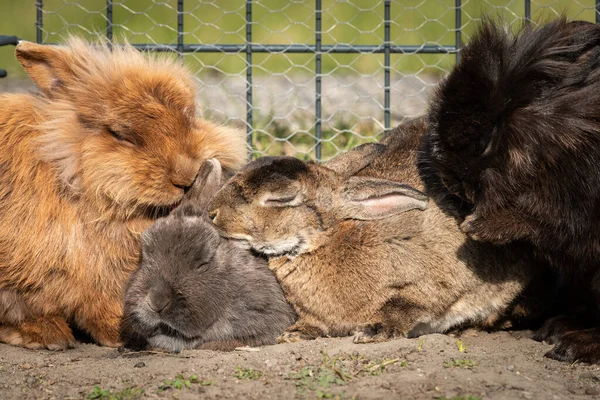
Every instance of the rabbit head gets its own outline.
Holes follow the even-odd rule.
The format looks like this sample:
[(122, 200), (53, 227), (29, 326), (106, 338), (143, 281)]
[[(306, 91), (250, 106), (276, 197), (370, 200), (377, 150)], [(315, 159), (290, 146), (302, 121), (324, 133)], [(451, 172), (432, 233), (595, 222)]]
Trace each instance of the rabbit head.
[(78, 38), (70, 38), (64, 46), (52, 46), (23, 42), (16, 47), (16, 56), (43, 94), (44, 114), (39, 123), (42, 134), (39, 138), (39, 150), (42, 157), (52, 163), (68, 193), (95, 201), (99, 206), (124, 216), (151, 211), (161, 207), (171, 208), (178, 203), (192, 184), (202, 161), (217, 157), (226, 168), (237, 168), (244, 160), (246, 150), (243, 135), (232, 129), (218, 126), (198, 117), (197, 112), (195, 83), (192, 76), (183, 66), (165, 59), (143, 55), (128, 44), (109, 47), (107, 43), (89, 44)]
[(293, 322), (294, 315), (273, 275), (268, 269), (265, 261), (221, 238), (206, 216), (206, 204), (222, 183), (221, 167), (218, 161), (211, 159), (204, 163), (199, 172), (197, 181), (184, 200), (168, 217), (161, 218), (142, 235), (142, 261), (138, 269), (131, 277), (125, 297), (125, 313), (122, 324), (121, 335), (127, 347), (139, 349), (147, 346), (176, 351), (208, 343), (233, 341), (239, 345), (250, 343), (256, 345), (274, 343), (276, 337)]
[(577, 120), (583, 116), (595, 113), (593, 92), (577, 95), (579, 91), (598, 92), (591, 88), (595, 78), (597, 47), (600, 42), (600, 28), (595, 24), (582, 21), (567, 22), (565, 17), (543, 24), (524, 24), (515, 34), (503, 23), (486, 17), (471, 39), (461, 50), (461, 60), (435, 90), (428, 113), (431, 128), (426, 138), (426, 151), (447, 189), (472, 205), (490, 199), (502, 199), (498, 202), (508, 203), (504, 191), (525, 191), (526, 185), (516, 181), (542, 175), (544, 164), (558, 164), (564, 150), (575, 148), (580, 139), (562, 132), (588, 131), (594, 128)]
[(366, 148), (355, 150), (356, 157), (346, 157), (343, 162), (333, 161), (325, 166), (304, 162), (292, 157), (265, 157), (248, 164), (219, 191), (210, 205), (210, 216), (226, 237), (244, 242), (257, 252), (270, 256), (293, 256), (312, 251), (321, 246), (332, 228), (344, 219), (375, 220), (417, 209), (424, 210), (427, 205), (427, 196), (408, 185), (382, 179), (363, 177), (347, 177), (366, 166), (370, 160), (376, 156), (381, 145), (370, 145)]
[(221, 315), (222, 305), (227, 303), (229, 293), (221, 289), (226, 266), (221, 262), (222, 254), (217, 257), (222, 240), (204, 215), (206, 202), (219, 187), (221, 182), (221, 167), (217, 160), (212, 159), (205, 162), (199, 172), (198, 178), (183, 202), (167, 217), (158, 219), (142, 236), (142, 263), (132, 276), (125, 296), (125, 314), (122, 331), (126, 344), (131, 347), (143, 347), (147, 344), (172, 350), (192, 347), (202, 339), (202, 335)]

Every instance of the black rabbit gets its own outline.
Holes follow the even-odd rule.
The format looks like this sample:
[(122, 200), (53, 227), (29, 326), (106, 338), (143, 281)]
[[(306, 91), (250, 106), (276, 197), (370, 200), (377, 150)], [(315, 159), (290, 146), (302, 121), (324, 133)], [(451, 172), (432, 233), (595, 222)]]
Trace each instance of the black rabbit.
[[(600, 325), (597, 312), (600, 277), (595, 279), (600, 255), (600, 26), (580, 21), (569, 22), (562, 18), (537, 27), (527, 23), (517, 33), (491, 20), (484, 21), (470, 43), (462, 49), (460, 61), (437, 90), (429, 111), (430, 129), (425, 139), (423, 159), (435, 172), (450, 194), (459, 197), (464, 207), (462, 229), (473, 238), (500, 244), (517, 241), (528, 241), (534, 245), (538, 253), (567, 275), (571, 287), (561, 295), (569, 313), (578, 313), (577, 324), (566, 324), (564, 318), (552, 328), (546, 327), (538, 337), (551, 339), (558, 345), (547, 355), (557, 359), (596, 362), (600, 359)], [(571, 329), (586, 329), (581, 331), (565, 334)]]

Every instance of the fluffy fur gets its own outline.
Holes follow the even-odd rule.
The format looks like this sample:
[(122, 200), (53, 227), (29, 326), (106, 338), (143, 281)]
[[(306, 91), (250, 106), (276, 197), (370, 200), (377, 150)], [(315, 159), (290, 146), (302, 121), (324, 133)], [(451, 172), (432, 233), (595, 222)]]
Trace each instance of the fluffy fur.
[(234, 242), (221, 238), (206, 216), (206, 206), (208, 201), (221, 186), (221, 167), (217, 160), (209, 160), (201, 167), (198, 179), (182, 204), (167, 217), (159, 219), (142, 236), (143, 249), (141, 265), (131, 277), (125, 295), (125, 313), (122, 326), (122, 336), (126, 347), (137, 348), (151, 347), (176, 352), (188, 348), (205, 348), (231, 350), (236, 346), (275, 344), (277, 337), (295, 321), (295, 314), (287, 302), (275, 277), (268, 267), (266, 260), (236, 246)]
[(114, 46), (112, 51), (104, 44), (90, 44), (73, 37), (64, 46), (56, 47), (24, 42), (16, 47), (16, 56), (41, 91), (41, 95), (9, 94), (0, 96), (0, 341), (32, 348), (63, 349), (75, 342), (67, 321), (86, 331), (101, 345), (118, 346), (118, 329), (122, 311), (123, 290), (129, 276), (139, 262), (141, 232), (157, 218), (175, 206), (192, 183), (203, 160), (216, 157), (229, 169), (237, 168), (245, 160), (246, 148), (242, 133), (201, 119), (196, 113), (196, 93), (192, 76), (182, 65), (164, 59), (144, 56), (130, 46)]
[(347, 335), (355, 333), (355, 342), (383, 340), (393, 337), (444, 331), (463, 324), (482, 325), (500, 315), (522, 291), (538, 266), (531, 262), (528, 249), (498, 247), (469, 240), (460, 231), (455, 220), (444, 208), (444, 198), (426, 196), (427, 188), (421, 179), (417, 160), (418, 150), (427, 126), (423, 120), (417, 120), (400, 126), (386, 136), (380, 144), (366, 145), (334, 159), (323, 166), (287, 157), (262, 158), (247, 165), (217, 193), (211, 204), (211, 216), (224, 235), (245, 242), (255, 250), (270, 257), (270, 264), (300, 318), (279, 340), (292, 341), (326, 335)]
[[(450, 193), (461, 200), (466, 219), (461, 228), (472, 237), (495, 243), (505, 243), (522, 240), (532, 243), (541, 255), (568, 274), (578, 305), (598, 306), (598, 261), (600, 257), (600, 59), (600, 26), (579, 21), (573, 22), (560, 19), (540, 26), (526, 25), (514, 34), (497, 22), (485, 21), (471, 40), (461, 51), (461, 60), (437, 90), (429, 114), (431, 125), (425, 144), (426, 157)], [(591, 337), (600, 343), (600, 335), (595, 331), (587, 331), (580, 340), (567, 337), (550, 356), (566, 360), (600, 361), (598, 346), (581, 344)], [(585, 326), (598, 326), (598, 311), (585, 315)], [(570, 300), (566, 291), (561, 297), (565, 303)], [(590, 292), (590, 281), (595, 287)]]

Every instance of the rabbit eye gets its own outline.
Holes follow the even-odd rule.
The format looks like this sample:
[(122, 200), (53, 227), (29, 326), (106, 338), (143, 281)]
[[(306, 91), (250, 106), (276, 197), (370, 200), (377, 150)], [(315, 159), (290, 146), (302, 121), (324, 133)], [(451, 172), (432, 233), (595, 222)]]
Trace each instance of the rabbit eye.
[(279, 207), (291, 207), (299, 205), (301, 201), (300, 200), (297, 194), (293, 194), (288, 196), (276, 197), (269, 197), (265, 199), (260, 204), (264, 206)]
[(265, 202), (265, 204), (280, 205), (284, 205), (293, 201), (296, 197), (297, 196), (290, 196), (292, 197), (287, 197), (276, 199), (270, 199)]
[(124, 136), (118, 132), (112, 129), (107, 127), (107, 132), (116, 139), (121, 142), (124, 142), (133, 145), (135, 145), (135, 143), (131, 140)]
[(195, 269), (198, 270), (206, 269), (207, 268), (209, 264), (206, 262), (204, 263), (200, 263), (202, 264), (197, 265)]

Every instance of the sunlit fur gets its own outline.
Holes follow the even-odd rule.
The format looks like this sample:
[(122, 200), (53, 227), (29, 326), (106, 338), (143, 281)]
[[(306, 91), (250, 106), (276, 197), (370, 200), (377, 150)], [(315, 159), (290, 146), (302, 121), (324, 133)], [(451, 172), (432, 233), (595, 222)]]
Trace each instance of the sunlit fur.
[[(33, 348), (66, 348), (74, 343), (67, 321), (80, 327), (103, 345), (117, 346), (123, 287), (140, 256), (140, 234), (155, 219), (177, 204), (183, 196), (185, 187), (191, 185), (203, 160), (214, 157), (230, 170), (242, 164), (247, 154), (243, 134), (230, 128), (218, 126), (198, 116), (193, 78), (183, 66), (168, 59), (142, 55), (130, 46), (113, 46), (112, 51), (104, 43), (90, 44), (73, 37), (62, 48), (23, 42), (16, 48), (16, 56), (41, 91), (41, 95), (9, 94), (0, 96), (0, 341)], [(19, 304), (19, 312), (10, 311), (15, 304)]]
[[(421, 118), (401, 125), (387, 134), (381, 141), (382, 149), (370, 153), (367, 147), (341, 155), (324, 165), (304, 162), (291, 157), (264, 157), (247, 165), (217, 193), (210, 206), (213, 221), (226, 236), (245, 241), (257, 251), (266, 255), (290, 302), (298, 314), (300, 320), (280, 337), (280, 341), (293, 341), (327, 335), (342, 336), (357, 332), (355, 342), (385, 340), (393, 337), (445, 331), (461, 324), (485, 325), (510, 310), (510, 305), (539, 271), (539, 265), (531, 261), (531, 252), (522, 247), (496, 247), (468, 239), (459, 229), (458, 224), (449, 211), (452, 206), (445, 197), (437, 195), (430, 184), (422, 179), (430, 167), (418, 164), (419, 146), (428, 126)], [(376, 211), (375, 203), (387, 198), (390, 204), (384, 202), (383, 211), (394, 208), (388, 206), (395, 201), (406, 206), (398, 213), (369, 218), (369, 212)], [(392, 198), (394, 184), (406, 191), (404, 197)], [(418, 190), (428, 193), (429, 199), (425, 208), (421, 197), (414, 193)]]

